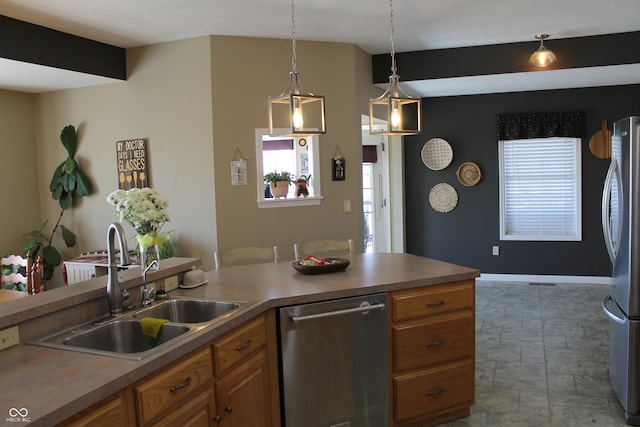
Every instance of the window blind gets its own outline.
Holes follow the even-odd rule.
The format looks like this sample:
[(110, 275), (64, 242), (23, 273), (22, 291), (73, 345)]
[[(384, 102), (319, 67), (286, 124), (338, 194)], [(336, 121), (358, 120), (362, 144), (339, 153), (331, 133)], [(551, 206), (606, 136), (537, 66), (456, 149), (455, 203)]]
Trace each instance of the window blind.
[(580, 139), (570, 138), (539, 138), (518, 140), (500, 141), (501, 153), (501, 228), (502, 239), (510, 240), (581, 240), (580, 192)]

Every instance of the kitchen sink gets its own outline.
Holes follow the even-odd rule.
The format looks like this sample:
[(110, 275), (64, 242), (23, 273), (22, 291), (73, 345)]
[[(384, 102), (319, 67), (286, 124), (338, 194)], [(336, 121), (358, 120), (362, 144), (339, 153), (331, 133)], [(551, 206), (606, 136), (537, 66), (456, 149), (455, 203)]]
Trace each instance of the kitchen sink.
[[(150, 307), (137, 308), (109, 318), (78, 325), (50, 336), (29, 343), (29, 344), (74, 351), (90, 353), (135, 360), (140, 360), (161, 350), (165, 345), (180, 337), (186, 337), (202, 329), (220, 322), (234, 312), (250, 303), (243, 301), (234, 301), (200, 298), (178, 297), (163, 301), (157, 301)], [(156, 318), (168, 320), (162, 327), (159, 334), (155, 340), (144, 335), (141, 324), (142, 318)]]
[(170, 322), (183, 323), (189, 324), (207, 322), (219, 317), (234, 310), (241, 305), (236, 302), (231, 302), (201, 299), (173, 299), (159, 304), (155, 306), (141, 310), (134, 315), (135, 318), (140, 318), (149, 317), (169, 320)]
[(140, 322), (135, 320), (119, 320), (100, 326), (95, 329), (73, 336), (62, 341), (64, 345), (96, 350), (100, 351), (120, 353), (138, 353), (150, 350), (156, 346), (171, 340), (189, 331), (188, 327), (182, 325), (164, 324), (161, 329), (156, 339), (152, 340), (144, 335)]

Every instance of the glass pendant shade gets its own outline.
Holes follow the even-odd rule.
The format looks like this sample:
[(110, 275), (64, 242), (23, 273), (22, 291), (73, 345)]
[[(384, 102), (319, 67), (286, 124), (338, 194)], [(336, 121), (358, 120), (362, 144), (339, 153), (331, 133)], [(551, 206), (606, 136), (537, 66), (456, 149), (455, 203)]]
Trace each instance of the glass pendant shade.
[(399, 84), (399, 76), (392, 74), (389, 78), (389, 84), (387, 89), (380, 97), (369, 100), (369, 122), (370, 134), (375, 135), (413, 135), (421, 133), (421, 99), (411, 97), (404, 92)]
[(300, 72), (292, 71), (290, 74), (290, 86), (284, 93), (276, 97), (269, 97), (268, 102), (269, 130), (270, 136), (294, 136), (317, 135), (326, 133), (325, 108), (325, 98), (321, 95), (316, 95), (309, 93), (300, 93), (298, 88)]
[(549, 38), (547, 34), (536, 35), (536, 39), (540, 39), (540, 46), (535, 52), (530, 55), (529, 62), (533, 65), (539, 67), (547, 67), (552, 63), (556, 62), (557, 58), (553, 52), (545, 47), (543, 43), (545, 38)]

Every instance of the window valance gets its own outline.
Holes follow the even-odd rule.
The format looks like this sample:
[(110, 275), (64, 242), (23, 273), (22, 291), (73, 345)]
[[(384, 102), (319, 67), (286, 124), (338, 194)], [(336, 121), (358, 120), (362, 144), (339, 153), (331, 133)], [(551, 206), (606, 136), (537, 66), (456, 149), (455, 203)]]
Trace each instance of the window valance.
[(537, 138), (560, 137), (583, 138), (585, 130), (585, 114), (582, 112), (558, 112), (554, 113), (541, 113), (521, 114), (497, 115), (496, 120), (496, 128), (498, 140), (507, 140)]

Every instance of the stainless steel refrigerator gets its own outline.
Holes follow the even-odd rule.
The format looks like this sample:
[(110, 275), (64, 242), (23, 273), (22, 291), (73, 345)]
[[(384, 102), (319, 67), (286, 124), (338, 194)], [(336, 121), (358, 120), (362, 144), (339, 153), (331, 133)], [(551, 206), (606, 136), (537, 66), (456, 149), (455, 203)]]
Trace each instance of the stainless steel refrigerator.
[(612, 149), (610, 165), (605, 182), (602, 201), (602, 219), (605, 242), (612, 264), (612, 281), (610, 293), (603, 302), (603, 308), (610, 320), (608, 369), (613, 387), (625, 411), (625, 417), (628, 424), (640, 425), (640, 117), (630, 117), (614, 123), (611, 143)]

